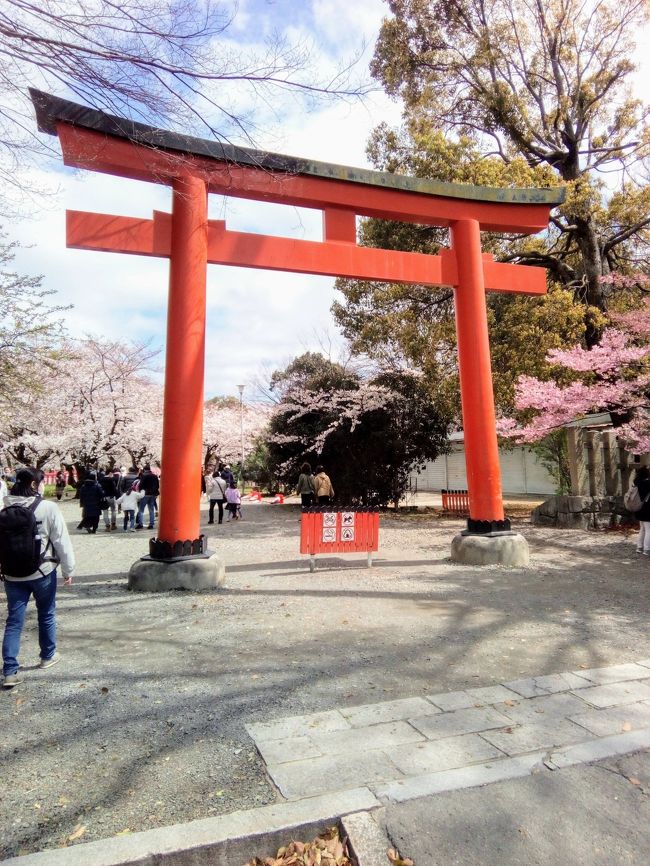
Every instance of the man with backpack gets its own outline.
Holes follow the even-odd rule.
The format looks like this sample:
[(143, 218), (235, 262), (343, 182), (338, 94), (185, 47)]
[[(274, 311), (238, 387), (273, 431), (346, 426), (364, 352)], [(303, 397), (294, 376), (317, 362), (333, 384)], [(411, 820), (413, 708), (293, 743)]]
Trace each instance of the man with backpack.
[(4, 499), (4, 507), (0, 512), (0, 570), (7, 598), (8, 610), (2, 647), (3, 660), (4, 688), (12, 688), (24, 681), (19, 669), (18, 656), (26, 609), (30, 596), (34, 596), (38, 617), (40, 656), (39, 668), (49, 668), (61, 659), (56, 647), (55, 605), (57, 582), (57, 567), (60, 563), (65, 583), (71, 585), (75, 562), (74, 553), (66, 525), (57, 506), (42, 499), (44, 473), (40, 470), (29, 467), (18, 470), (11, 492)]

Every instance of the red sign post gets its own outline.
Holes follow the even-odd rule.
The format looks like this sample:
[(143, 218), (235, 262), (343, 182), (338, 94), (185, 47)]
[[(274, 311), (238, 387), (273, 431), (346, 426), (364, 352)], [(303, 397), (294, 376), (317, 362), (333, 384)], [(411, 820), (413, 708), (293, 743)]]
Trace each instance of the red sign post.
[(301, 520), (300, 553), (310, 555), (310, 571), (315, 571), (317, 553), (328, 554), (366, 552), (368, 567), (372, 566), (372, 552), (378, 551), (379, 533), (379, 509), (346, 507), (323, 506), (302, 509)]

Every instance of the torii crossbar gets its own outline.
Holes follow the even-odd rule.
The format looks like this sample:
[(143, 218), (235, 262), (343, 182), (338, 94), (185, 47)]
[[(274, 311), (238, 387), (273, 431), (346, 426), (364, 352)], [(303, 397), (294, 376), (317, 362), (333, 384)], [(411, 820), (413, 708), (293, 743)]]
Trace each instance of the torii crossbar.
[[(200, 483), (203, 421), (206, 271), (208, 263), (385, 281), (453, 286), (470, 511), (468, 532), (486, 534), (510, 530), (503, 509), (488, 336), (485, 290), (541, 295), (547, 290), (545, 269), (498, 263), (481, 251), (480, 230), (526, 234), (546, 229), (551, 208), (563, 201), (563, 190), (535, 189), (497, 189), (442, 183), (318, 162), (220, 144), (137, 124), (36, 91), (31, 91), (40, 130), (58, 136), (66, 165), (172, 187), (172, 214), (154, 212), (152, 220), (73, 211), (67, 211), (67, 246), (76, 248), (170, 258), (159, 536), (149, 547), (154, 558), (176, 557), (180, 552), (198, 554), (204, 550), (197, 493)], [(206, 194), (210, 193), (318, 209), (323, 213), (323, 241), (317, 242), (230, 231), (223, 221), (208, 220)], [(372, 217), (450, 228), (451, 246), (436, 256), (356, 246), (356, 216)]]

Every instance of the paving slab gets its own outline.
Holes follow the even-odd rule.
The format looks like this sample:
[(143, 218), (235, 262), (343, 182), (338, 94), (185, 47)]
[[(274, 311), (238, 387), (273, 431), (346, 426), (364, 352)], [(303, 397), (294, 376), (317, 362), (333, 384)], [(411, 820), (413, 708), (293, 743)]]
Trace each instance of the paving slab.
[(583, 688), (592, 685), (591, 681), (571, 672), (555, 674), (516, 680), (504, 683), (503, 685), (525, 698), (540, 696)]
[(359, 866), (388, 866), (387, 852), (392, 846), (381, 825), (383, 818), (383, 808), (372, 812), (359, 812), (345, 816), (341, 820), (341, 825), (355, 856)]
[(284, 763), (292, 761), (320, 757), (324, 754), (310, 738), (304, 737), (293, 737), (281, 740), (268, 740), (256, 741), (256, 746), (264, 760), (268, 764)]
[(650, 682), (629, 681), (621, 682), (580, 690), (580, 698), (595, 707), (603, 708), (650, 700)]
[(490, 705), (503, 702), (508, 700), (517, 699), (518, 695), (508, 688), (502, 685), (495, 685), (495, 686), (476, 688), (467, 690), (469, 695), (474, 699), (474, 704), (478, 703)]
[(643, 679), (648, 677), (647, 668), (643, 665), (635, 663), (617, 665), (594, 669), (590, 669), (573, 672), (577, 675), (590, 681), (595, 684), (602, 685), (630, 680), (634, 680)]
[(379, 799), (394, 802), (403, 802), (455, 790), (486, 785), (507, 779), (512, 779), (528, 775), (541, 765), (545, 752), (539, 752), (513, 758), (503, 758), (456, 769), (412, 776), (383, 785), (373, 786), (373, 791)]
[(593, 709), (569, 719), (597, 736), (602, 737), (639, 729), (650, 728), (650, 701), (602, 709)]
[(398, 721), (345, 731), (313, 734), (311, 738), (322, 754), (331, 755), (366, 752), (425, 740), (423, 735), (405, 721)]
[(503, 753), (474, 733), (463, 736), (454, 737), (407, 746), (402, 746), (388, 751), (389, 757), (405, 776), (410, 776), (460, 767), (494, 758), (502, 757)]
[(360, 787), (400, 778), (402, 774), (385, 752), (372, 751), (360, 754), (329, 755), (319, 758), (267, 766), (268, 773), (284, 797), (289, 800), (298, 800), (307, 797), (334, 791)]
[(494, 710), (507, 717), (510, 725), (513, 721), (522, 724), (529, 722), (538, 723), (542, 721), (554, 720), (561, 721), (571, 716), (587, 710), (590, 706), (578, 696), (583, 692), (574, 693), (560, 693), (552, 695), (532, 698), (518, 701), (495, 705)]
[(444, 711), (452, 711), (460, 709), (473, 707), (477, 702), (466, 690), (459, 690), (450, 692), (431, 695), (426, 695), (426, 699)]
[(577, 743), (592, 739), (593, 735), (578, 725), (567, 721), (559, 721), (555, 720), (544, 723), (532, 723), (507, 728), (503, 730), (482, 732), (481, 737), (508, 755), (513, 756), (540, 749), (546, 749), (571, 743)]
[(315, 732), (329, 732), (349, 729), (351, 726), (337, 710), (333, 710), (304, 715), (284, 718), (274, 722), (246, 724), (246, 729), (255, 741), (282, 740), (292, 737), (308, 735)]
[(638, 730), (602, 738), (594, 739), (590, 742), (566, 747), (556, 750), (544, 761), (545, 765), (551, 769), (559, 769), (582, 763), (587, 763), (632, 752), (639, 749), (650, 747), (650, 730)]
[(341, 715), (354, 727), (364, 727), (385, 722), (389, 722), (417, 717), (437, 714), (442, 711), (424, 698), (416, 697), (344, 708), (340, 710)]
[(507, 716), (490, 707), (472, 707), (429, 717), (412, 719), (411, 724), (429, 739), (434, 740), (507, 726), (512, 722)]

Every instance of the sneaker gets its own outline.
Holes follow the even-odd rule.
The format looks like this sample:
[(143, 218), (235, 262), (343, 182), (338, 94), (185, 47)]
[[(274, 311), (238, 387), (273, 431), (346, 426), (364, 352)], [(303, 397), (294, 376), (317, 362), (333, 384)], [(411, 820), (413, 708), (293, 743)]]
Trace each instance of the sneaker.
[(643, 549), (641, 548), (636, 548), (636, 553), (639, 554), (643, 554)]
[(23, 675), (18, 672), (9, 675), (5, 675), (3, 685), (3, 687), (7, 689), (12, 688), (24, 682)]
[(59, 652), (55, 651), (53, 655), (48, 659), (41, 659), (38, 667), (41, 669), (45, 669), (50, 667), (56, 664), (61, 661), (61, 656)]
[(132, 527), (131, 529), (130, 527), (130, 532), (135, 532), (136, 530), (136, 528)]

